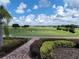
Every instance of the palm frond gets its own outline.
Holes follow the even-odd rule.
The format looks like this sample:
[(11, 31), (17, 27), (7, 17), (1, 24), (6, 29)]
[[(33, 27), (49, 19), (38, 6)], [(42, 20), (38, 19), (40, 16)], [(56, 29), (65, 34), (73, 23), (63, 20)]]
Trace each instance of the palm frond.
[(2, 17), (8, 20), (13, 17), (8, 13), (8, 11), (2, 6), (0, 6), (0, 15), (4, 16)]

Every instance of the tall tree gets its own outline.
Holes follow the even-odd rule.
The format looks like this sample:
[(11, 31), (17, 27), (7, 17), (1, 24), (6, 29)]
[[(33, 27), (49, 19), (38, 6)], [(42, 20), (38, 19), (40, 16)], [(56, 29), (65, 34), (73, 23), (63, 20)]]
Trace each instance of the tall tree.
[(11, 16), (3, 6), (0, 6), (0, 48), (2, 46), (3, 42), (3, 28), (2, 19), (6, 19), (7, 22), (5, 23), (4, 28), (5, 35), (8, 39), (9, 35), (8, 24), (10, 18), (13, 18)]

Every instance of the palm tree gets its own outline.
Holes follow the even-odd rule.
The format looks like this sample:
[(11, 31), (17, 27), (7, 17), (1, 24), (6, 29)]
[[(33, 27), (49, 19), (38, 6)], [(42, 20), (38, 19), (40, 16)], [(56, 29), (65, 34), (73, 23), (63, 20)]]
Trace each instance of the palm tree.
[(3, 6), (0, 6), (0, 48), (3, 44), (3, 28), (2, 19), (6, 19), (7, 21), (8, 22), (4, 25), (4, 29), (5, 35), (8, 39), (9, 35), (8, 26), (8, 23), (10, 18), (13, 18), (11, 16)]

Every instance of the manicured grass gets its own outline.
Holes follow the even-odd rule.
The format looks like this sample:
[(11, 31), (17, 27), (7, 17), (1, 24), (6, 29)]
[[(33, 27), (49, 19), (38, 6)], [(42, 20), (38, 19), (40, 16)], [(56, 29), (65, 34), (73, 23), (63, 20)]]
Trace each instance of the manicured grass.
[(73, 37), (79, 37), (79, 28), (76, 28), (75, 31), (77, 33), (72, 33), (61, 30), (57, 30), (56, 28), (50, 27), (31, 27), (21, 28), (23, 27), (17, 28), (16, 29), (11, 27), (10, 28), (10, 35), (15, 36), (73, 36), (71, 37), (75, 36)]

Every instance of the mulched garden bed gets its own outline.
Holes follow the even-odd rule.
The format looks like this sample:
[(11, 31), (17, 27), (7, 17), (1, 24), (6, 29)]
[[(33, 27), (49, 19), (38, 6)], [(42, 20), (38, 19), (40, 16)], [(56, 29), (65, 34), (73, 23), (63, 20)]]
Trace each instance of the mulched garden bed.
[[(44, 39), (42, 40), (42, 39), (38, 40), (33, 43), (32, 43), (32, 45), (30, 46), (30, 52), (31, 52), (31, 55), (32, 57), (38, 57), (38, 59), (42, 59), (40, 58), (41, 56), (40, 56), (41, 54), (40, 54), (40, 49), (43, 43), (47, 41), (62, 41), (65, 40), (65, 41), (70, 41), (71, 42), (71, 44), (69, 43), (69, 45), (67, 45), (68, 47), (65, 46), (64, 45), (62, 45), (62, 43), (64, 44), (64, 42), (62, 42), (61, 44), (60, 43), (59, 44), (57, 42), (58, 45), (56, 49), (63, 48), (63, 51), (64, 49), (69, 49), (70, 52), (70, 48), (71, 50), (74, 50), (74, 51), (71, 51), (74, 52), (75, 50), (78, 50), (79, 49), (79, 40), (74, 39), (74, 40), (71, 39), (71, 40), (70, 39)], [(54, 50), (52, 49), (52, 50), (48, 50), (49, 52), (52, 51), (51, 53), (52, 53), (51, 55), (52, 55)], [(49, 49), (50, 48), (50, 46), (48, 46), (48, 44), (46, 46), (48, 46), (48, 48), (45, 47), (45, 49)], [(65, 43), (65, 44), (68, 44), (68, 43)], [(51, 59), (54, 59), (51, 57)], [(79, 59), (79, 58), (76, 57), (76, 58)], [(63, 46), (63, 47), (60, 47)], [(45, 58), (48, 59), (48, 58)], [(74, 43), (72, 44), (72, 43)], [(76, 44), (74, 45), (74, 44)], [(60, 58), (60, 59), (62, 59)], [(60, 46), (61, 45), (61, 46)], [(44, 51), (45, 51), (45, 50)], [(53, 50), (53, 51), (52, 50)], [(75, 53), (74, 53), (75, 54)], [(49, 58), (50, 59), (50, 58)], [(59, 58), (58, 59), (59, 59)], [(66, 58), (65, 59), (66, 59)]]
[(79, 59), (79, 49), (77, 48), (58, 48), (54, 49), (54, 51), (52, 51), (51, 59)]
[(10, 39), (8, 40), (4, 39), (4, 44), (3, 45), (0, 49), (0, 58), (4, 56), (5, 56), (10, 53), (14, 50), (22, 45), (27, 42), (27, 39)]

